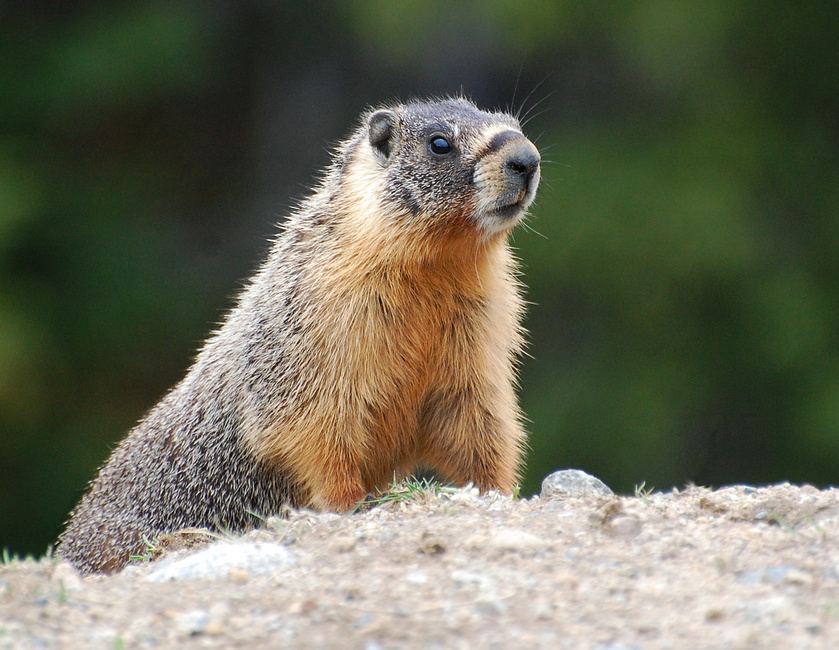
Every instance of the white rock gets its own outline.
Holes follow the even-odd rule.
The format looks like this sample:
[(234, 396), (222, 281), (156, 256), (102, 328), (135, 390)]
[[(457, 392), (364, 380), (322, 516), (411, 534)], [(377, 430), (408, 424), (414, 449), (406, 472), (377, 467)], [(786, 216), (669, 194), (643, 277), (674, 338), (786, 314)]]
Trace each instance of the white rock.
[(542, 481), (541, 497), (546, 498), (556, 496), (583, 496), (589, 494), (608, 496), (613, 495), (613, 491), (599, 479), (580, 470), (570, 469), (553, 472)]
[(512, 529), (502, 529), (493, 533), (488, 540), (488, 546), (493, 549), (505, 551), (534, 552), (548, 547), (548, 542), (532, 534), (525, 531)]
[(208, 580), (227, 579), (232, 572), (241, 576), (243, 572), (249, 576), (272, 575), (288, 569), (296, 564), (296, 559), (293, 553), (284, 546), (273, 543), (241, 543), (220, 542), (185, 556), (176, 556), (169, 560), (163, 559), (144, 579), (148, 582), (157, 582), (187, 580)]

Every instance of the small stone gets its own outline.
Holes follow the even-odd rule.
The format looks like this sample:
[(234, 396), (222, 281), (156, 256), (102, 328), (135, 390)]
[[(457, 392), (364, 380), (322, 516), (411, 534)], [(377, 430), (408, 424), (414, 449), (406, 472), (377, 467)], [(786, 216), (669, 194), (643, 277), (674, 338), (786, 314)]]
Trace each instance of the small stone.
[(428, 531), (424, 531), (421, 536), (418, 546), (418, 550), (425, 555), (438, 555), (446, 551), (447, 545), (446, 540)]
[(785, 574), (783, 579), (785, 583), (796, 584), (805, 586), (809, 586), (813, 584), (813, 577), (809, 574), (795, 569), (791, 569)]
[(282, 545), (271, 543), (242, 543), (220, 542), (185, 556), (173, 556), (171, 561), (163, 560), (144, 578), (148, 582), (158, 582), (188, 580), (209, 580), (226, 579), (244, 575), (246, 579), (251, 576), (272, 575), (296, 565), (296, 559), (293, 553)]
[(302, 601), (296, 601), (290, 606), (288, 612), (294, 615), (302, 614), (306, 615), (311, 613), (316, 610), (318, 606), (316, 602), (312, 600), (306, 600)]
[(67, 561), (61, 561), (55, 568), (52, 575), (52, 580), (60, 585), (63, 590), (69, 592), (84, 591), (84, 583), (80, 573)]
[(177, 616), (176, 621), (177, 629), (182, 633), (188, 635), (197, 635), (202, 633), (206, 630), (207, 626), (210, 621), (210, 616), (208, 611), (201, 609), (185, 612)]
[(640, 533), (642, 528), (642, 524), (639, 518), (635, 516), (619, 514), (610, 518), (607, 523), (607, 531), (612, 535), (616, 537), (626, 538), (630, 538), (634, 537)]
[(328, 551), (331, 553), (345, 553), (353, 550), (357, 541), (355, 536), (347, 532), (343, 532), (335, 535), (331, 538), (328, 544)]
[(250, 577), (248, 572), (246, 570), (239, 568), (231, 568), (228, 574), (228, 578), (232, 581), (240, 583), (244, 583), (248, 581)]
[(421, 571), (415, 571), (407, 574), (406, 580), (411, 584), (416, 585), (420, 585), (424, 584), (428, 582), (428, 578), (427, 574)]
[(548, 547), (548, 542), (536, 536), (524, 531), (512, 529), (501, 529), (492, 534), (487, 541), (487, 546), (491, 549), (502, 551), (514, 551), (524, 553), (533, 553)]
[(570, 469), (553, 472), (542, 481), (541, 498), (547, 498), (557, 496), (568, 496), (577, 497), (591, 494), (605, 496), (614, 495), (613, 491), (600, 480), (580, 470)]
[(457, 583), (463, 585), (477, 585), (482, 593), (496, 593), (496, 587), (495, 580), (491, 577), (485, 574), (462, 570), (455, 570), (451, 572), (451, 579)]
[(205, 634), (213, 636), (221, 636), (227, 633), (227, 629), (221, 621), (214, 621), (209, 622), (204, 630)]
[(479, 494), (471, 491), (465, 491), (457, 492), (447, 495), (448, 501), (455, 504), (471, 507), (479, 507), (486, 506), (486, 502), (480, 498)]
[(480, 601), (475, 604), (474, 608), (477, 614), (482, 617), (495, 620), (506, 614), (507, 608), (505, 602), (498, 600), (488, 600), (486, 601)]
[(714, 607), (709, 609), (705, 613), (705, 620), (710, 621), (718, 621), (724, 618), (725, 614), (724, 610), (718, 607)]
[(792, 600), (784, 596), (776, 596), (758, 600), (753, 600), (748, 602), (745, 606), (743, 613), (745, 620), (750, 623), (754, 623), (765, 626), (776, 626), (785, 622), (792, 616), (795, 609)]
[(579, 576), (572, 571), (562, 571), (555, 574), (552, 581), (554, 588), (560, 591), (573, 591), (579, 588)]
[(532, 603), (530, 609), (530, 614), (535, 620), (546, 621), (551, 621), (554, 617), (554, 606), (552, 602), (545, 598), (537, 598)]
[(353, 628), (360, 629), (367, 628), (374, 621), (374, 617), (372, 613), (365, 613), (360, 616), (352, 625)]

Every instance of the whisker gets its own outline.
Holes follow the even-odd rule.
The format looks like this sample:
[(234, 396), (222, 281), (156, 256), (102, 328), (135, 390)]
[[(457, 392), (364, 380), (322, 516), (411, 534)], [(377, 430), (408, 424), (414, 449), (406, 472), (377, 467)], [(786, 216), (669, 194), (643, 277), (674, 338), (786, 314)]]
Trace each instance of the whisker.
[[(528, 109), (528, 111), (524, 113), (524, 117), (522, 118), (522, 112), (527, 102), (536, 91), (549, 79), (551, 75), (549, 74), (532, 89), (524, 99), (521, 106), (515, 115), (517, 119), (526, 119), (527, 115), (532, 109)], [(541, 100), (534, 105), (537, 107)]]
[[(508, 108), (509, 112), (513, 113), (517, 91), (523, 69), (524, 63), (524, 57), (522, 57), (522, 61), (520, 67), (515, 83), (511, 102)], [(519, 115), (520, 114), (516, 113), (515, 117), (518, 121)]]
[(532, 107), (524, 117), (521, 123), (523, 127), (524, 126), (534, 119), (547, 112), (553, 109), (549, 107), (543, 109), (532, 115), (530, 114), (537, 106), (550, 97), (554, 93), (552, 93), (547, 96), (538, 102)]
[(549, 238), (534, 228), (529, 224), (528, 224), (526, 220), (521, 221), (521, 226), (526, 230), (545, 239), (545, 240), (549, 240)]

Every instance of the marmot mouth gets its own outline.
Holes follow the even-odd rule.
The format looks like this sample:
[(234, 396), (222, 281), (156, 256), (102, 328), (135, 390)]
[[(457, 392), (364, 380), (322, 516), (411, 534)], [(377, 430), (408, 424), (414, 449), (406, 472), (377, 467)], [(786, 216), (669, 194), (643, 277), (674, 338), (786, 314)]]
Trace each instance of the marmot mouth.
[(514, 178), (506, 180), (507, 188), (498, 195), (494, 201), (495, 205), (490, 206), (486, 214), (504, 222), (519, 218), (529, 206), (535, 193), (535, 187), (534, 176), (531, 171), (525, 179)]
[(504, 220), (508, 220), (518, 216), (529, 206), (530, 202), (528, 199), (529, 186), (525, 186), (512, 201), (503, 204), (490, 210), (490, 214)]
[(525, 209), (525, 203), (521, 200), (516, 201), (516, 202), (496, 208), (489, 215), (497, 217), (505, 221), (518, 217)]

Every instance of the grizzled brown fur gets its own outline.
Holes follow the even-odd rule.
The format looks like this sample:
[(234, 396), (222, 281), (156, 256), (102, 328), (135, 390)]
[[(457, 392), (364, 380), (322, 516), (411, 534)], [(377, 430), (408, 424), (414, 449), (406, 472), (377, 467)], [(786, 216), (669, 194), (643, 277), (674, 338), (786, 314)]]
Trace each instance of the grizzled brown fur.
[(188, 527), (243, 530), (288, 505), (342, 511), (419, 467), (432, 468), (448, 481), (510, 492), (516, 481), (524, 440), (515, 391), (515, 363), (522, 346), (522, 305), (507, 237), (532, 200), (539, 180), (539, 152), (521, 133), (517, 120), (507, 114), (483, 112), (464, 99), (417, 101), (367, 113), (355, 134), (340, 146), (321, 184), (288, 220), (269, 255), (220, 329), (209, 338), (185, 378), (163, 398), (117, 447), (73, 513), (57, 551), (84, 572), (117, 570), (144, 547), (143, 538)]

